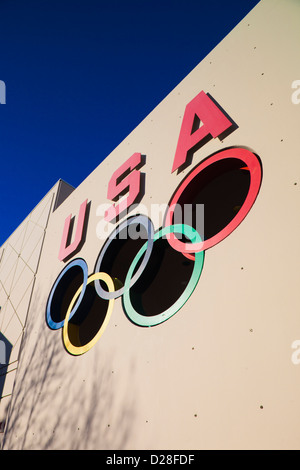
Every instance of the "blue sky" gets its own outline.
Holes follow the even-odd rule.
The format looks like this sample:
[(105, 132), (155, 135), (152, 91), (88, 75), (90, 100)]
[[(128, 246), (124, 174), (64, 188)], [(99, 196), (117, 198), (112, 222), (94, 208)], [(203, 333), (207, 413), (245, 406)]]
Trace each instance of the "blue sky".
[(75, 186), (79, 185), (99, 164), (236, 25), (259, 1), (254, 0), (102, 0), (0, 0), (0, 79), (6, 83), (6, 105), (0, 105), (0, 150), (1, 166), (0, 247), (34, 207), (60, 178)]

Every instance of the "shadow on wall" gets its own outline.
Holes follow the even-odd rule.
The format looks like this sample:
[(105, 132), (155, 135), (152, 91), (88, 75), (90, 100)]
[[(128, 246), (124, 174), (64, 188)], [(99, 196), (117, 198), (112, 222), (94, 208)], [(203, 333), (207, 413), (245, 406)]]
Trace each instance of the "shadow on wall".
[(3, 395), (3, 391), (7, 373), (9, 362), (10, 357), (12, 349), (12, 345), (2, 333), (0, 331), (0, 399), (1, 399)]
[(68, 355), (64, 349), (59, 331), (52, 331), (47, 328), (44, 317), (36, 314), (42, 309), (43, 301), (37, 294), (33, 300), (21, 350), (19, 366), (8, 419), (3, 441), (3, 449), (18, 449), (22, 450), (33, 449), (51, 450), (104, 449), (124, 449), (129, 438), (134, 432), (134, 404), (131, 393), (127, 393), (126, 386), (122, 392), (116, 387), (116, 374), (112, 374), (111, 360), (99, 354), (91, 354), (85, 364), (85, 369), (80, 365), (80, 361), (86, 361), (86, 357), (73, 357)]

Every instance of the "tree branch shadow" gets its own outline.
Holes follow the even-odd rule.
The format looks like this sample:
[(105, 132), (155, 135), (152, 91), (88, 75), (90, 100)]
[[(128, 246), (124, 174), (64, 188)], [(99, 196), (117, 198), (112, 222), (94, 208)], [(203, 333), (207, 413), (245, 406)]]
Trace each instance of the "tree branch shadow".
[[(43, 320), (43, 316), (38, 313), (43, 302), (39, 295), (35, 295), (22, 342), (20, 360), (3, 441), (3, 449), (17, 449), (22, 450), (39, 449), (48, 450), (110, 449), (124, 449), (133, 432), (134, 414), (134, 404), (132, 394), (123, 390), (121, 396), (119, 388), (117, 395), (111, 364), (95, 354), (91, 357), (83, 380), (82, 375), (77, 376), (79, 358), (74, 357), (68, 371), (64, 365), (71, 362), (62, 360), (63, 355), (67, 354), (64, 350), (59, 332), (49, 330)], [(36, 320), (39, 315), (39, 326)]]

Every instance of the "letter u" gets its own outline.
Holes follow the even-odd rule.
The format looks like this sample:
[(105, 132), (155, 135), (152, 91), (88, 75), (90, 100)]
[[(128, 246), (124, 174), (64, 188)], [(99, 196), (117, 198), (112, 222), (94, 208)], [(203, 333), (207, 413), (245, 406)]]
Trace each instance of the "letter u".
[(64, 260), (74, 252), (78, 247), (82, 239), (83, 235), (83, 231), (86, 212), (87, 204), (87, 199), (80, 206), (77, 224), (76, 230), (75, 237), (73, 242), (68, 244), (68, 241), (70, 229), (72, 214), (71, 214), (66, 218), (64, 226), (63, 234), (62, 238), (58, 257), (60, 261)]

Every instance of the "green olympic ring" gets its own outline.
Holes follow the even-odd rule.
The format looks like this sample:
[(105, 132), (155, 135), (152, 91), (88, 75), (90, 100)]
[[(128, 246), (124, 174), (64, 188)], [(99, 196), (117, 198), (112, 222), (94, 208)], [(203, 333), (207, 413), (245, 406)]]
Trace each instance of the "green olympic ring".
[[(125, 281), (123, 297), (123, 304), (124, 310), (131, 321), (140, 326), (147, 326), (149, 327), (157, 325), (167, 320), (175, 314), (186, 302), (192, 294), (198, 282), (202, 271), (204, 259), (204, 252), (202, 251), (195, 254), (195, 261), (192, 275), (184, 291), (173, 305), (163, 312), (154, 316), (148, 316), (142, 315), (135, 310), (131, 302), (130, 295), (130, 285), (132, 276), (139, 261), (147, 248), (147, 243), (145, 243), (138, 252), (129, 268)], [(201, 243), (201, 238), (199, 234), (193, 227), (182, 224), (177, 224), (175, 225), (167, 226), (154, 234), (154, 242), (165, 236), (167, 236), (171, 233), (180, 233), (187, 237), (193, 243)]]

